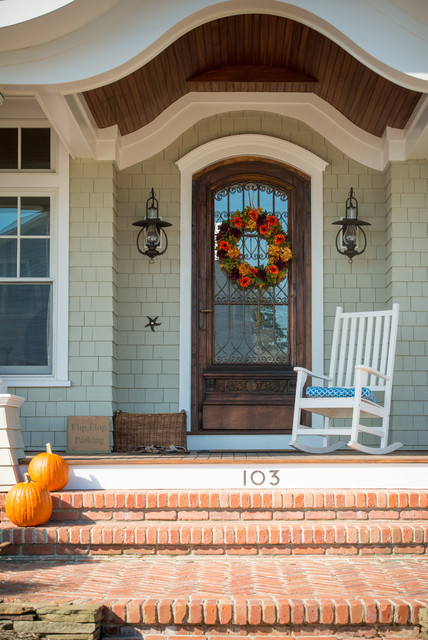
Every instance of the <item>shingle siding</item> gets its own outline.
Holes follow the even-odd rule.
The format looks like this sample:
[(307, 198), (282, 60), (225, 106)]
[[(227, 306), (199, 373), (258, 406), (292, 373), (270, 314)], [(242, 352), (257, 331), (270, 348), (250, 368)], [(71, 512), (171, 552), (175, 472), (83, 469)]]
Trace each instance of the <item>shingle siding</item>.
[[(428, 242), (428, 162), (393, 163), (383, 172), (372, 170), (351, 160), (309, 127), (292, 119), (272, 114), (236, 112), (207, 118), (192, 127), (161, 153), (148, 160), (118, 172), (112, 163), (72, 159), (70, 167), (70, 294), (69, 373), (72, 387), (62, 389), (27, 389), (25, 395), (27, 400), (21, 409), (26, 447), (41, 448), (48, 438), (59, 448), (65, 447), (67, 416), (72, 415), (111, 415), (116, 408), (133, 412), (166, 412), (178, 410), (179, 371), (179, 288), (180, 176), (175, 161), (200, 145), (220, 137), (240, 133), (261, 133), (286, 139), (311, 151), (330, 163), (324, 174), (324, 285), (325, 353), (329, 354), (333, 319), (336, 306), (344, 306), (345, 310), (386, 308), (399, 301), (401, 307), (400, 327), (392, 418), (393, 440), (402, 439), (408, 447), (426, 448), (428, 444), (426, 389), (428, 385)], [(145, 217), (145, 204), (152, 187), (159, 199), (160, 215), (173, 225), (168, 231), (168, 252), (152, 264), (137, 252), (135, 244), (138, 231), (131, 223)], [(360, 217), (372, 224), (367, 230), (367, 251), (350, 265), (335, 249), (336, 228), (330, 224), (344, 215), (345, 201), (352, 186), (358, 200)], [(159, 317), (160, 326), (153, 332), (146, 325), (149, 317)]]

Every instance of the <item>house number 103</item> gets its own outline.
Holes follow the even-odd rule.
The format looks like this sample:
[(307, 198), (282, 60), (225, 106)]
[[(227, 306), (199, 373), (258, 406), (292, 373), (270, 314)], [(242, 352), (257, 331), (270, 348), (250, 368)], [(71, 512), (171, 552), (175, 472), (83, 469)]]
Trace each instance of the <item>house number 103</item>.
[(262, 470), (257, 469), (252, 471), (243, 470), (243, 481), (244, 487), (251, 486), (262, 486), (267, 484), (271, 486), (276, 486), (280, 483), (279, 473), (278, 469), (262, 471)]

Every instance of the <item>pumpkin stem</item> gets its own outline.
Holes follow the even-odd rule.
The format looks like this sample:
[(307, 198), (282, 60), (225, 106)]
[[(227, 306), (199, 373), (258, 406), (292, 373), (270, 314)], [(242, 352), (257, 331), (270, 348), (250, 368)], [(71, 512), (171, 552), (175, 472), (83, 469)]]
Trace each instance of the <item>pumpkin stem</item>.
[(51, 443), (47, 443), (46, 445), (46, 449), (47, 453), (52, 454), (52, 450)]
[(24, 473), (25, 484), (26, 483), (31, 483), (32, 481), (32, 480), (29, 474), (28, 473)]

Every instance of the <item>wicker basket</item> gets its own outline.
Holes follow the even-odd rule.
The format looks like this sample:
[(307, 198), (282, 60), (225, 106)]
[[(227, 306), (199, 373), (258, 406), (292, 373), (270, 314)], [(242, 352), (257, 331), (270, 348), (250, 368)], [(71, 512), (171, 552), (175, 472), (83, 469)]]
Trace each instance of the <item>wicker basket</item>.
[(112, 451), (119, 452), (127, 452), (132, 451), (139, 447), (155, 445), (159, 447), (168, 447), (172, 445), (186, 447), (186, 413), (184, 410), (179, 413), (139, 414), (125, 413), (119, 410), (114, 414), (113, 421), (114, 446)]

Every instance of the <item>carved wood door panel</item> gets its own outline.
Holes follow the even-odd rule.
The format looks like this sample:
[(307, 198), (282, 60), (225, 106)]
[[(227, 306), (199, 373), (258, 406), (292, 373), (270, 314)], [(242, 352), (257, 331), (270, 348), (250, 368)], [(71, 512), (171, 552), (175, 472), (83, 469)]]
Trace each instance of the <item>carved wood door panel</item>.
[[(290, 431), (294, 403), (295, 377), (293, 370), (295, 364), (310, 366), (311, 295), (310, 290), (310, 179), (286, 167), (264, 161), (249, 158), (214, 166), (193, 178), (193, 198), (192, 365), (192, 431), (236, 431), (241, 432)], [(276, 286), (243, 289), (222, 271), (215, 249), (215, 239), (220, 223), (246, 206), (260, 207), (279, 219), (283, 229), (289, 235), (295, 257), (290, 263), (287, 277)], [(268, 260), (268, 243), (256, 232), (243, 232), (239, 246), (242, 256), (251, 266), (266, 265)]]

